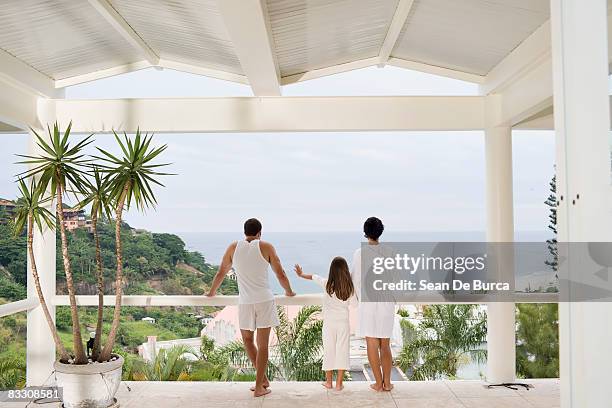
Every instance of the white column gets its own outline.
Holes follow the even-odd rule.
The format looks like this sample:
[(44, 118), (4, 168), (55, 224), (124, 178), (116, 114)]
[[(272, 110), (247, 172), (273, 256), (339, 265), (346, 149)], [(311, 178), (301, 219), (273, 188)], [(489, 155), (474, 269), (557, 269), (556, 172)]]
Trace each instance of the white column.
[[(41, 307), (39, 306), (27, 312), (27, 321), (26, 362), (26, 380), (28, 386), (42, 385), (49, 377), (52, 372), (55, 359), (55, 346), (50, 333), (48, 325)], [(45, 228), (41, 234), (35, 227), (33, 250), (40, 279), (41, 286), (51, 314), (55, 318), (55, 309), (53, 302), (56, 291), (56, 244), (55, 231)], [(30, 263), (28, 258), (27, 292), (29, 297), (38, 298), (30, 269)], [(29, 154), (40, 154), (34, 134), (30, 131)], [(38, 134), (44, 137), (47, 131), (38, 129), (46, 128), (46, 120), (41, 119), (41, 123), (36, 124)], [(48, 203), (48, 209), (54, 214), (55, 212), (52, 203)], [(46, 115), (39, 115), (42, 119), (50, 116)], [(43, 109), (40, 113), (45, 113), (46, 109)]]
[[(609, 104), (608, 89), (607, 0), (551, 0), (551, 12), (557, 169), (557, 191), (560, 198), (558, 212), (558, 238), (560, 242), (612, 241), (612, 222), (610, 210)], [(609, 407), (612, 396), (610, 381), (612, 330), (610, 319), (612, 315), (612, 303), (571, 303), (560, 303), (560, 345), (561, 407), (598, 408)], [(574, 268), (576, 255), (570, 251), (566, 262), (572, 274), (580, 273), (580, 268)], [(562, 298), (567, 299), (568, 294), (562, 292)]]
[[(51, 337), (47, 322), (40, 305), (27, 313), (27, 342), (26, 349), (27, 371), (27, 385), (42, 385), (51, 373), (55, 357), (55, 346)], [(56, 258), (55, 231), (45, 228), (41, 234), (35, 227), (33, 248), (39, 275), (42, 290), (52, 315), (55, 316), (55, 308), (52, 304), (56, 287)], [(29, 297), (38, 298), (30, 269), (30, 264), (28, 259), (27, 293)], [(36, 152), (36, 145), (32, 133), (30, 139), (30, 152)], [(53, 214), (53, 209), (49, 208)]]
[[(497, 127), (488, 127), (485, 131), (487, 219), (487, 242), (512, 242), (514, 238), (513, 198), (512, 149), (512, 128), (507, 125)], [(487, 369), (487, 382), (494, 383), (513, 382), (515, 378), (515, 303), (497, 302), (487, 304), (487, 323), (488, 327), (487, 344), (488, 348)], [(501, 272), (512, 274), (512, 270)]]

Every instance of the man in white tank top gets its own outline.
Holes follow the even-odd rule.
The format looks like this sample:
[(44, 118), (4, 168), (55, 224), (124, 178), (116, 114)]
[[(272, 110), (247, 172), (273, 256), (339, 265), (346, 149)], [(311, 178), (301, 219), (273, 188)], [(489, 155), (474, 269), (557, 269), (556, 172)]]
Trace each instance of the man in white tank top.
[(284, 288), (286, 296), (295, 296), (275, 249), (271, 244), (261, 240), (261, 223), (256, 219), (252, 218), (245, 222), (244, 227), (245, 239), (231, 244), (226, 251), (218, 271), (212, 282), (211, 288), (207, 296), (215, 296), (217, 290), (228, 272), (234, 267), (238, 282), (239, 296), (239, 324), (245, 349), (257, 372), (255, 387), (251, 389), (256, 397), (270, 393), (269, 382), (266, 376), (266, 371), (268, 363), (268, 347), (271, 328), (278, 326), (279, 320), (273, 294), (269, 286), (268, 277), (268, 266), (271, 266), (280, 284)]

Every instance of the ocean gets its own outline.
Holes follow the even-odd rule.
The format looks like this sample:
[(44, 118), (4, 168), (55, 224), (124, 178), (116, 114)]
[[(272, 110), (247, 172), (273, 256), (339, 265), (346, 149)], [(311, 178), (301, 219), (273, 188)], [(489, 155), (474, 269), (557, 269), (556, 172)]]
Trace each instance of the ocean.
[[(271, 243), (275, 246), (295, 292), (301, 294), (318, 293), (319, 289), (314, 283), (298, 278), (293, 271), (293, 266), (297, 263), (301, 265), (306, 273), (312, 273), (327, 276), (330, 262), (336, 256), (343, 256), (350, 264), (354, 253), (363, 240), (363, 233), (357, 232), (263, 232), (262, 239)], [(186, 232), (177, 234), (184, 240), (189, 249), (201, 252), (209, 263), (218, 265), (228, 245), (232, 242), (243, 238), (242, 233), (228, 232)], [(393, 232), (384, 232), (382, 239), (389, 242), (477, 242), (485, 240), (485, 232), (480, 231), (450, 232)], [(550, 237), (550, 233), (543, 231), (525, 231), (516, 233), (515, 241), (533, 241), (542, 242)], [(276, 295), (284, 292), (271, 272), (269, 276), (272, 289)]]

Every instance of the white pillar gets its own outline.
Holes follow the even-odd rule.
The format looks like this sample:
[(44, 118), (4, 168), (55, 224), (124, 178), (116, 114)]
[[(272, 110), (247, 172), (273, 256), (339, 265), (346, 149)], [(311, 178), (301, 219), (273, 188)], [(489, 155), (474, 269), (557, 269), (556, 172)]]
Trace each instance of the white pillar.
[[(27, 317), (26, 364), (26, 380), (28, 386), (42, 385), (49, 377), (52, 372), (55, 359), (55, 346), (48, 325), (41, 307), (39, 306), (28, 312)], [(45, 227), (41, 234), (35, 227), (33, 250), (39, 275), (42, 290), (48, 305), (51, 315), (55, 317), (54, 297), (56, 292), (56, 242), (55, 231)], [(27, 292), (29, 297), (38, 298), (30, 269), (30, 263), (28, 258)], [(30, 131), (29, 154), (40, 154), (34, 134)], [(37, 126), (37, 133), (42, 136), (46, 134), (46, 130), (39, 130), (47, 127), (42, 120)], [(48, 203), (48, 209), (55, 215), (55, 210), (52, 203)], [(48, 115), (41, 115), (41, 117), (48, 117)]]
[[(512, 149), (512, 128), (507, 125), (497, 127), (488, 127), (485, 131), (487, 215), (487, 242), (512, 242), (514, 238), (513, 198)], [(488, 348), (487, 367), (487, 382), (492, 383), (514, 382), (515, 378), (515, 303), (499, 302), (487, 303), (487, 323), (488, 327), (487, 344)], [(501, 272), (513, 274), (512, 269)]]
[[(558, 212), (558, 238), (560, 242), (612, 241), (612, 218), (610, 213), (609, 100), (608, 91), (607, 0), (551, 0), (551, 21), (552, 37), (557, 170), (557, 193), (560, 198)], [(610, 381), (612, 330), (610, 319), (612, 315), (612, 303), (573, 303), (565, 302), (560, 304), (560, 348), (561, 404), (563, 408), (598, 408), (609, 407), (612, 396)], [(572, 274), (580, 273), (580, 268), (573, 268), (575, 262), (570, 251), (566, 262)], [(568, 294), (562, 292), (561, 297), (567, 299)]]

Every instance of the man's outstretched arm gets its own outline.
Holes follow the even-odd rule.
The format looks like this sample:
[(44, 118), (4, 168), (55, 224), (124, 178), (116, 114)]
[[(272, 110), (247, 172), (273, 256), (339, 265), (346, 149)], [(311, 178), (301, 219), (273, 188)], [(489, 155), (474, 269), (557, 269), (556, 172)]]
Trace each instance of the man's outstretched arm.
[(280, 259), (277, 254), (275, 248), (271, 244), (267, 243), (261, 242), (262, 248), (266, 258), (270, 264), (280, 284), (285, 291), (285, 296), (296, 296), (292, 289), (288, 278), (282, 266)]
[(207, 295), (209, 297), (215, 296), (218, 289), (222, 283), (225, 277), (231, 268), (232, 266), (232, 256), (234, 252), (236, 247), (236, 243), (232, 243), (227, 249), (224, 255), (220, 266), (214, 278), (209, 291)]

